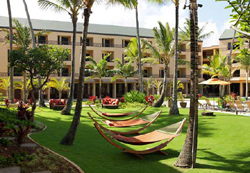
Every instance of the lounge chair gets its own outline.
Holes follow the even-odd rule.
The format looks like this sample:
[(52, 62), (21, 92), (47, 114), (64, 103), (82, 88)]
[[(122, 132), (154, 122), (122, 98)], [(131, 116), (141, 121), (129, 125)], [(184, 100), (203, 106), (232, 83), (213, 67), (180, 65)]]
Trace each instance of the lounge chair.
[(236, 96), (237, 100), (241, 101), (241, 96), (237, 96), (237, 98)]
[(204, 109), (205, 108), (203, 104), (198, 101), (198, 107)]
[[(143, 159), (143, 157), (139, 155), (142, 154), (147, 154), (157, 152), (159, 152), (165, 155), (168, 155), (164, 152), (160, 150), (166, 147), (168, 143), (172, 141), (175, 137), (179, 136), (180, 133), (186, 121), (185, 117), (183, 120), (179, 122), (149, 133), (144, 134), (131, 137), (127, 137), (120, 135), (115, 134), (103, 127), (96, 123), (94, 124), (99, 133), (111, 144), (126, 153), (130, 153), (136, 156), (141, 159)], [(138, 151), (131, 149), (124, 148), (124, 147), (119, 145), (119, 144), (114, 142), (111, 138), (122, 143), (125, 143), (133, 145), (143, 145), (155, 143), (161, 141), (166, 141), (152, 148), (148, 148), (144, 150)]]
[[(162, 111), (163, 110), (161, 110), (157, 112), (147, 116), (143, 118), (136, 119), (124, 121), (108, 121), (110, 120), (102, 121), (102, 120), (100, 121), (111, 127), (115, 127), (119, 128), (124, 127), (128, 127), (140, 125), (144, 125), (144, 126), (138, 129), (124, 132), (112, 130), (109, 129), (110, 132), (117, 134), (121, 134), (126, 135), (138, 133), (148, 127), (154, 122), (156, 121), (156, 120), (160, 115)], [(92, 115), (88, 112), (89, 117), (97, 124), (101, 127), (104, 128)]]
[(236, 106), (237, 106), (237, 110), (240, 111), (244, 112), (245, 110), (244, 111), (244, 106), (243, 106), (241, 101), (239, 100), (235, 100)]
[(246, 100), (248, 101), (245, 101), (246, 104), (248, 108), (248, 111), (250, 111), (250, 101)]
[(237, 110), (236, 106), (235, 106), (233, 101), (229, 100), (228, 101), (230, 108), (231, 109), (236, 111)]
[(215, 105), (212, 105), (209, 99), (205, 99), (207, 104), (206, 103), (206, 107), (211, 109), (215, 109)]
[[(132, 112), (122, 113), (110, 113), (102, 112), (99, 110), (90, 105), (89, 106), (93, 112), (97, 113), (96, 114), (104, 119), (109, 120), (113, 120), (115, 119), (111, 119), (107, 117), (121, 117), (130, 115), (134, 115), (133, 116), (125, 119), (120, 120), (120, 121), (129, 120), (134, 118), (138, 116), (144, 112), (146, 110), (147, 106), (144, 107)], [(117, 118), (116, 120), (118, 120)]]

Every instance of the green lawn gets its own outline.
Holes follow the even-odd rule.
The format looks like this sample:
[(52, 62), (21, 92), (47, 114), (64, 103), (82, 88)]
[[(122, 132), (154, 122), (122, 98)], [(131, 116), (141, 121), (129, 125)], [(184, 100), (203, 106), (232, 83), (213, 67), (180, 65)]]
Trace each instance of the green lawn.
[[(239, 116), (227, 114), (216, 113), (217, 117), (205, 117), (199, 116), (199, 133), (198, 144), (197, 165), (197, 169), (181, 169), (173, 166), (176, 161), (184, 142), (186, 136), (187, 124), (185, 125), (181, 136), (175, 139), (163, 150), (169, 154), (168, 156), (161, 155), (160, 153), (156, 153), (145, 155), (143, 161), (132, 155), (123, 153), (118, 149), (111, 145), (98, 133), (89, 117), (87, 117), (86, 112), (91, 110), (88, 108), (83, 108), (82, 117), (77, 133), (74, 146), (65, 146), (58, 144), (67, 131), (71, 122), (72, 116), (61, 116), (59, 111), (55, 111), (45, 108), (43, 112), (38, 112), (35, 119), (47, 125), (47, 129), (41, 133), (31, 135), (35, 140), (58, 153), (68, 158), (77, 164), (87, 173), (121, 173), (125, 172), (138, 173), (143, 173), (148, 172), (156, 173), (191, 172), (242, 172), (250, 172), (250, 134), (250, 117)], [(143, 132), (149, 132), (156, 129), (178, 121), (188, 116), (188, 109), (180, 109), (182, 115), (172, 116), (168, 115), (168, 108), (162, 108), (163, 112), (157, 121)], [(160, 110), (156, 108), (148, 108), (143, 115)], [(142, 148), (130, 145), (129, 147), (137, 149), (147, 148), (148, 146)], [(125, 112), (130, 110), (119, 109), (120, 112)]]

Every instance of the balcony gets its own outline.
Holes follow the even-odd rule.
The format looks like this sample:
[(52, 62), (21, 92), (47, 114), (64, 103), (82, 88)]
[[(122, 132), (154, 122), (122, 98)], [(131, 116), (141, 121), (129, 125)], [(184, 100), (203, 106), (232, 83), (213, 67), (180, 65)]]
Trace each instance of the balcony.
[(69, 73), (62, 73), (61, 76), (66, 77), (70, 77), (72, 75)]
[(184, 75), (178, 75), (178, 78), (186, 78), (188, 76)]

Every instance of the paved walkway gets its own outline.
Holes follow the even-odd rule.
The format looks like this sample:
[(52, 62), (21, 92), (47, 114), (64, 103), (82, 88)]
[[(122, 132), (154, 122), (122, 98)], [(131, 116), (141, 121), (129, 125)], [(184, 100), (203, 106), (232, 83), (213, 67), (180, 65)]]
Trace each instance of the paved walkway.
[(20, 173), (20, 167), (10, 167), (6, 168), (2, 168), (0, 169), (0, 173)]

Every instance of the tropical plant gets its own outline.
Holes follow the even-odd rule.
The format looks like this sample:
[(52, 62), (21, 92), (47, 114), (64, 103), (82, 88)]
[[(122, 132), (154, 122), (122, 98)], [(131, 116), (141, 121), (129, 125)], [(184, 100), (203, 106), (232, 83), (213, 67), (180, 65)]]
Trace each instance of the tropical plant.
[(53, 78), (47, 83), (48, 87), (53, 88), (55, 88), (59, 93), (59, 99), (63, 98), (62, 97), (62, 93), (63, 91), (67, 91), (71, 88), (69, 88), (69, 84), (67, 83), (66, 82), (66, 78), (61, 78), (59, 81), (55, 78)]
[(24, 140), (27, 136), (31, 130), (31, 126), (29, 125), (25, 125), (19, 124), (17, 128), (16, 127), (11, 129), (13, 130), (13, 131), (17, 138), (16, 141), (18, 146), (20, 146), (24, 141)]
[(245, 96), (248, 97), (248, 80), (250, 65), (250, 51), (246, 48), (242, 49), (240, 49), (240, 52), (237, 57), (233, 58), (240, 64), (240, 67), (238, 68), (245, 70), (246, 74), (246, 92)]
[[(10, 53), (12, 52), (13, 48), (13, 35), (12, 20), (12, 16), (11, 9), (10, 0), (7, 0), (7, 6), (8, 10), (9, 22), (10, 38)], [(14, 100), (14, 81), (13, 77), (14, 73), (14, 68), (12, 67), (10, 67), (10, 99), (13, 104)]]
[(148, 80), (143, 80), (144, 91), (145, 90), (147, 94), (147, 96), (150, 94), (149, 91), (153, 86), (152, 76), (150, 76)]
[(153, 57), (143, 58), (143, 62), (148, 62), (153, 64), (157, 64), (160, 62), (159, 61), (163, 63), (165, 67), (164, 68), (164, 74), (163, 87), (161, 95), (157, 101), (153, 104), (153, 107), (160, 107), (162, 104), (166, 95), (167, 76), (168, 74), (168, 65), (171, 57), (173, 57), (175, 51), (174, 42), (174, 29), (171, 29), (168, 23), (167, 22), (165, 27), (161, 22), (157, 22), (159, 23), (159, 29), (155, 27), (153, 30), (156, 43), (155, 47), (149, 42), (145, 40), (143, 41), (150, 51), (152, 56)]
[[(188, 18), (184, 19), (186, 20), (184, 24), (185, 25), (183, 29), (179, 28), (180, 29), (179, 36), (181, 39), (186, 40), (190, 40), (191, 32), (191, 23), (189, 19)], [(198, 29), (198, 40), (202, 40), (208, 37), (212, 34), (215, 32), (213, 31), (211, 31), (207, 33), (204, 33), (205, 28), (208, 23), (205, 24), (205, 25)]]
[[(153, 87), (155, 87), (157, 91), (157, 95), (159, 96), (160, 95), (160, 91), (162, 87), (162, 81), (160, 81), (156, 79), (153, 81)], [(156, 100), (160, 97), (155, 97), (155, 101)]]
[(57, 3), (55, 3), (50, 0), (39, 0), (38, 2), (40, 7), (43, 9), (52, 9), (56, 12), (58, 12), (63, 11), (68, 13), (71, 18), (71, 19), (73, 26), (73, 40), (72, 49), (71, 74), (70, 90), (68, 99), (67, 104), (62, 111), (61, 114), (69, 115), (70, 114), (73, 102), (74, 93), (75, 83), (75, 50), (76, 36), (76, 32), (78, 17), (80, 10), (82, 10), (84, 5), (83, 1), (81, 0), (65, 0), (57, 1)]
[(119, 78), (124, 78), (125, 80), (125, 93), (129, 92), (128, 91), (128, 86), (127, 81), (128, 77), (132, 77), (139, 72), (137, 71), (139, 70), (134, 71), (134, 67), (131, 65), (132, 61), (127, 62), (129, 63), (125, 63), (123, 64), (120, 59), (115, 59), (115, 60), (117, 63), (116, 67), (115, 68), (115, 69), (109, 71), (112, 73), (116, 74), (113, 78), (112, 76), (111, 82), (112, 82)]
[[(177, 91), (182, 90), (184, 90), (184, 84), (180, 81), (178, 81), (177, 84)], [(171, 93), (173, 86), (173, 82), (172, 81), (167, 85), (170, 89), (170, 95), (173, 95)]]
[(126, 102), (132, 103), (135, 102), (142, 103), (146, 104), (145, 96), (147, 96), (143, 93), (139, 92), (136, 90), (132, 90), (129, 92), (125, 93), (124, 97)]
[(198, 69), (198, 49), (197, 51), (198, 43), (198, 21), (197, 6), (198, 8), (197, 0), (189, 0), (190, 8), (190, 38), (191, 46), (190, 44), (191, 54), (191, 82), (190, 101), (190, 105), (193, 105), (190, 107), (189, 116), (189, 124), (188, 126), (186, 139), (181, 152), (176, 163), (175, 162), (175, 166), (180, 167), (186, 167), (184, 168), (191, 167), (196, 167), (197, 144), (198, 124), (198, 73), (197, 75)]
[(107, 59), (110, 55), (111, 54), (106, 54), (98, 63), (91, 57), (87, 57), (87, 59), (89, 59), (91, 63), (92, 64), (87, 64), (86, 67), (85, 71), (91, 73), (91, 76), (85, 78), (85, 82), (86, 81), (93, 78), (99, 78), (99, 100), (101, 103), (101, 97), (102, 81), (102, 77), (106, 77), (110, 75), (112, 71), (107, 69)]
[(8, 99), (9, 97), (9, 89), (11, 85), (10, 82), (10, 77), (6, 78), (0, 78), (0, 89), (1, 89), (6, 91), (6, 95)]

